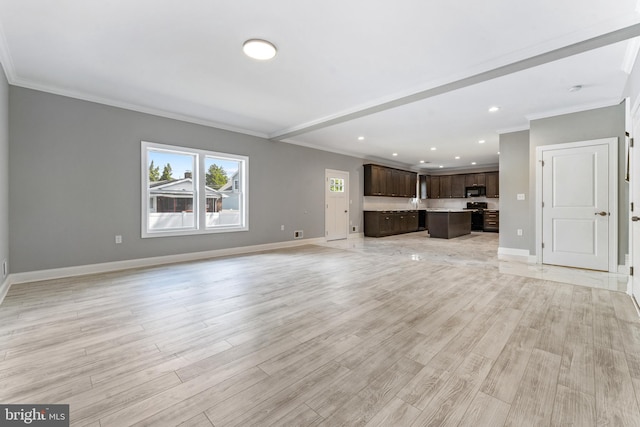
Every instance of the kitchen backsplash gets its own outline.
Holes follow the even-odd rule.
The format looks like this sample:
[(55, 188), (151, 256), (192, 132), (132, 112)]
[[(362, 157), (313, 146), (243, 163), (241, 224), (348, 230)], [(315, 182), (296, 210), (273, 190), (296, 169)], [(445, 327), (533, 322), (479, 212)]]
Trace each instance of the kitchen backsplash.
[(380, 197), (378, 196), (365, 196), (363, 203), (363, 210), (368, 211), (393, 210), (406, 210), (427, 209), (427, 200), (423, 200), (415, 198)]
[(364, 198), (363, 205), (363, 210), (368, 211), (391, 210), (410, 210), (432, 208), (459, 209), (466, 207), (467, 202), (471, 201), (478, 202), (488, 202), (488, 209), (499, 209), (499, 199), (492, 198), (488, 199), (483, 197), (448, 199), (429, 199), (425, 200), (417, 199), (410, 199), (391, 197), (385, 197), (369, 196)]
[(471, 198), (442, 199), (430, 199), (426, 200), (428, 208), (446, 208), (451, 209), (466, 208), (467, 202), (487, 202), (488, 206), (488, 209), (499, 209), (499, 199), (494, 198), (476, 197)]

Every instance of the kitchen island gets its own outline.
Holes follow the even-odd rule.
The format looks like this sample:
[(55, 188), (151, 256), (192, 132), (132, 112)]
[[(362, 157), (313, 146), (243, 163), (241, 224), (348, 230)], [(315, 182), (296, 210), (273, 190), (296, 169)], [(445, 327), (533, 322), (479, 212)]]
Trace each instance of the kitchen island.
[(430, 237), (437, 238), (444, 238), (448, 239), (472, 233), (471, 232), (471, 212), (468, 210), (442, 209), (431, 210), (427, 209), (427, 216), (428, 230)]

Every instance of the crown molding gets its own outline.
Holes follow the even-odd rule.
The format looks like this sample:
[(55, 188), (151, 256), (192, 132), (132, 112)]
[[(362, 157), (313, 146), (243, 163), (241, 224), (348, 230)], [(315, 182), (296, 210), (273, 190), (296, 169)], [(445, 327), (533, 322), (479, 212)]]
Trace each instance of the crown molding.
[(9, 84), (13, 84), (15, 80), (15, 67), (8, 48), (8, 43), (6, 39), (4, 31), (0, 24), (0, 65), (2, 68)]
[(529, 121), (536, 120), (580, 112), (619, 105), (624, 99), (617, 98), (613, 99), (609, 99), (594, 103), (578, 105), (563, 109), (552, 110), (536, 113), (529, 114), (525, 116)]
[(530, 125), (528, 124), (526, 125), (513, 127), (511, 128), (505, 128), (496, 130), (496, 133), (499, 135), (517, 132), (530, 130)]
[(33, 83), (22, 79), (15, 79), (12, 85), (25, 88), (53, 94), (123, 109), (186, 122), (205, 126), (247, 135), (268, 139), (268, 135), (264, 133), (242, 128), (232, 126), (218, 122), (205, 119), (201, 119), (164, 110), (116, 100), (52, 86)]

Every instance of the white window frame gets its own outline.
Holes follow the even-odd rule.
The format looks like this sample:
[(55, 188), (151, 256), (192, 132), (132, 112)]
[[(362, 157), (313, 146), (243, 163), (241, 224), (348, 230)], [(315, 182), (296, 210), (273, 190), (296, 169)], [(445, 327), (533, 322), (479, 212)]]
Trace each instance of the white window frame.
[[(141, 238), (148, 238), (193, 235), (245, 231), (249, 231), (249, 207), (248, 200), (249, 158), (246, 156), (178, 146), (141, 141), (141, 229)], [(148, 154), (149, 150), (163, 151), (194, 155), (196, 159), (192, 177), (195, 187), (195, 201), (194, 205), (195, 227), (187, 229), (150, 230), (148, 220), (150, 198), (148, 190), (149, 186), (149, 177)], [(206, 157), (212, 157), (239, 162), (241, 166), (238, 173), (241, 196), (239, 200), (240, 224), (237, 225), (206, 227), (206, 196), (205, 161)]]

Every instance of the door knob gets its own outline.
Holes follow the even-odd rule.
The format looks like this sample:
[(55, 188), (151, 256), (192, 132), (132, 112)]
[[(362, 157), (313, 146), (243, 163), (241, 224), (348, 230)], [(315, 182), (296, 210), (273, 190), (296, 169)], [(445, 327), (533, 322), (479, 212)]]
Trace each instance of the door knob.
[(608, 215), (608, 213), (604, 211), (599, 212), (595, 213), (595, 215), (606, 216)]
[(349, 211), (346, 210), (343, 212), (347, 213)]
[(640, 217), (636, 216), (632, 216), (631, 220), (634, 222), (640, 221)]

